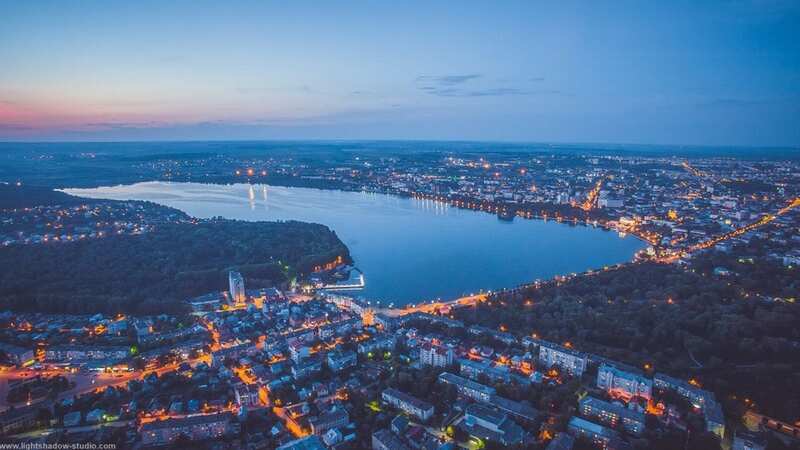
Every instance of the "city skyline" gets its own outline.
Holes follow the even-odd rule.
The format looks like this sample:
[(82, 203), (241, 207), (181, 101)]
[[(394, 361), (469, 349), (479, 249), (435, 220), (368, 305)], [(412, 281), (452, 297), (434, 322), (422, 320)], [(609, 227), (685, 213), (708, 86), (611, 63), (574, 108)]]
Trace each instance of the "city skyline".
[(0, 59), (6, 68), (0, 75), (0, 141), (248, 140), (253, 139), (409, 139), (795, 147), (799, 146), (800, 87), (800, 8), (792, 2), (738, 2), (656, 5), (577, 2), (555, 6), (541, 3), (473, 4), (454, 11), (452, 5), (408, 3), (397, 5), (352, 2), (342, 5), (237, 2), (224, 8), (210, 3), (82, 3), (74, 5), (2, 3), (0, 10), (7, 19), (0, 31)]

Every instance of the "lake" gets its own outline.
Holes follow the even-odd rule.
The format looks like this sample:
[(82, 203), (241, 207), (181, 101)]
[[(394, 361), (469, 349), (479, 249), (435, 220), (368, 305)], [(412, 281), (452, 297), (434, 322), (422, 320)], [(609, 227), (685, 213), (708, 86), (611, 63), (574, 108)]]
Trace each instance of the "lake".
[(221, 217), (253, 221), (292, 220), (321, 223), (330, 227), (348, 247), (356, 266), (365, 274), (366, 288), (350, 294), (389, 304), (401, 305), (442, 298), (446, 300), (483, 290), (493, 290), (569, 273), (584, 271), (631, 260), (634, 254), (647, 245), (632, 236), (621, 238), (617, 233), (586, 226), (571, 226), (551, 221), (516, 219), (512, 222), (499, 220), (495, 215), (456, 208), (440, 202), (369, 193), (245, 184), (221, 185), (190, 183), (147, 182), (131, 185), (81, 189), (64, 189), (66, 193), (91, 198), (125, 200), (145, 200), (176, 208), (198, 218)]

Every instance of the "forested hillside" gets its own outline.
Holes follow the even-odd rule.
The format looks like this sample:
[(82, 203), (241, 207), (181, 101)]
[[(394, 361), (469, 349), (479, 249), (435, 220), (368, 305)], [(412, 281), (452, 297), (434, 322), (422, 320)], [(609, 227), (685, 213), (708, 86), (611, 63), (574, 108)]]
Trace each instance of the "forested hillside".
[(242, 271), (250, 287), (284, 282), (296, 273), (310, 270), (314, 265), (332, 260), (339, 256), (349, 258), (346, 247), (331, 230), (322, 225), (297, 222), (245, 222), (226, 220), (213, 220), (194, 223), (162, 223), (155, 231), (137, 236), (113, 236), (102, 239), (69, 243), (0, 247), (0, 309), (8, 309), (43, 312), (89, 313), (97, 312), (164, 313), (181, 311), (187, 298), (209, 292), (227, 289), (227, 271), (234, 268)]

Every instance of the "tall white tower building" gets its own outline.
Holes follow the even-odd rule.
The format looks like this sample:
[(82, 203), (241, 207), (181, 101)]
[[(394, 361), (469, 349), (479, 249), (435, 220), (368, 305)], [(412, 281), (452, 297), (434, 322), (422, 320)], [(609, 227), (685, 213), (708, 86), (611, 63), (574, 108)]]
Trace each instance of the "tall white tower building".
[(244, 282), (242, 275), (238, 272), (234, 271), (229, 271), (229, 290), (232, 303), (244, 303), (246, 299), (245, 289)]

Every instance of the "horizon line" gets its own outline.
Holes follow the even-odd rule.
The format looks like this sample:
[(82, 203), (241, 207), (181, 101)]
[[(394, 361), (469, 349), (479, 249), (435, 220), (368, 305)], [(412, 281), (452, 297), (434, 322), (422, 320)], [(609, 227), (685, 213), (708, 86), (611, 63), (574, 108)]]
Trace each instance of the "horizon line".
[(411, 143), (492, 144), (519, 145), (601, 146), (608, 146), (631, 147), (635, 146), (663, 148), (667, 147), (709, 149), (751, 149), (800, 151), (800, 144), (795, 146), (785, 145), (747, 144), (674, 144), (631, 142), (554, 141), (498, 140), (464, 139), (444, 139), (380, 138), (367, 139), (347, 138), (298, 138), (276, 139), (265, 138), (261, 139), (134, 139), (128, 140), (122, 139), (98, 140), (4, 140), (0, 139), (0, 145), (17, 144), (27, 145), (46, 144), (144, 144), (167, 143), (243, 143), (248, 142), (255, 143), (259, 142), (290, 143), (326, 143), (365, 142), (388, 143), (394, 142), (398, 143), (407, 142)]

